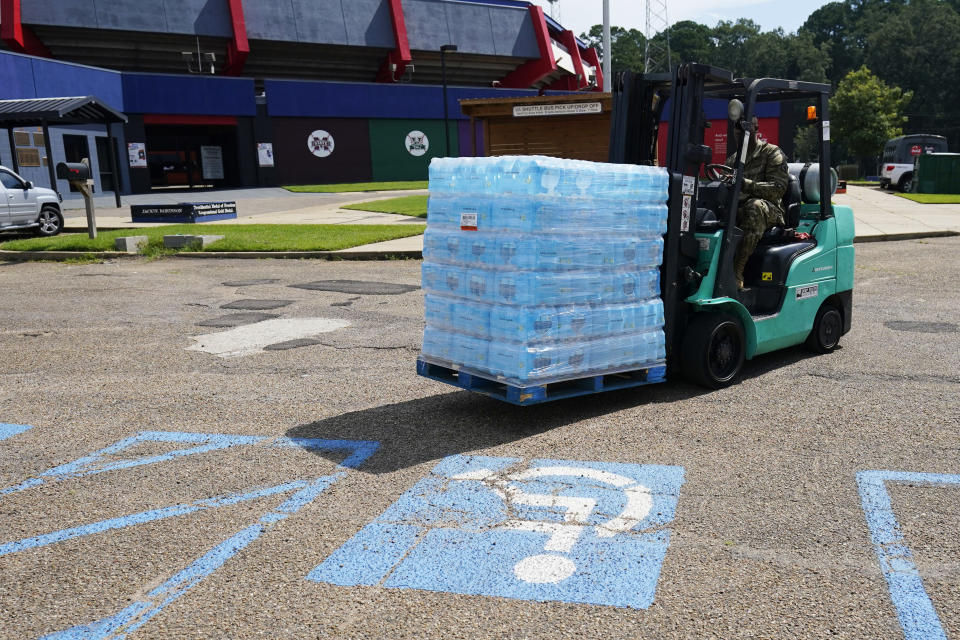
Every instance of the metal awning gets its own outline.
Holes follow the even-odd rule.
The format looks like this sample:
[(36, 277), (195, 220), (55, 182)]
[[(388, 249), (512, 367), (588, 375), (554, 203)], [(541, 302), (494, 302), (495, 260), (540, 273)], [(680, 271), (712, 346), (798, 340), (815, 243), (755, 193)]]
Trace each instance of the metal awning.
[(110, 125), (119, 123), (124, 124), (129, 120), (126, 115), (110, 107), (95, 96), (0, 100), (0, 128), (7, 128), (14, 171), (19, 171), (14, 134), (14, 127), (42, 126), (51, 189), (57, 190), (56, 178), (48, 126), (55, 125), (102, 124), (106, 127), (110, 151), (108, 160), (113, 177), (115, 198), (117, 207), (121, 207), (120, 192), (120, 177), (117, 169), (116, 148)]
[(95, 96), (0, 100), (0, 126), (27, 126), (45, 123), (68, 124), (102, 124), (125, 123), (129, 120), (126, 115), (113, 109)]

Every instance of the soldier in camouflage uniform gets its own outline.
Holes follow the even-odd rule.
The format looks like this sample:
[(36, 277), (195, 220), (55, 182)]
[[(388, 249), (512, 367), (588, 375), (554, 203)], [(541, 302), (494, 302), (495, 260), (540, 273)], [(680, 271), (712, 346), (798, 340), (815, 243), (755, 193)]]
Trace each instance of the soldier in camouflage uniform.
[[(743, 275), (745, 266), (762, 235), (771, 227), (784, 224), (784, 214), (781, 203), (787, 189), (789, 178), (787, 159), (785, 155), (777, 146), (758, 139), (756, 126), (759, 121), (754, 117), (744, 169), (744, 177), (738, 204), (737, 225), (744, 233), (734, 258), (734, 272), (739, 287), (743, 289)], [(728, 166), (735, 167), (738, 157), (736, 153), (725, 162)], [(742, 140), (743, 132), (737, 128), (738, 147)]]

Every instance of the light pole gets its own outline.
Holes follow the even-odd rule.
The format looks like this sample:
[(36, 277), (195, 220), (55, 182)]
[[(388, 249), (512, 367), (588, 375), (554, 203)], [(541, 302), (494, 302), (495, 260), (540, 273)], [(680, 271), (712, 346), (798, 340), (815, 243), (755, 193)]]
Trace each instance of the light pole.
[(612, 78), (611, 63), (612, 59), (611, 44), (610, 19), (610, 0), (603, 0), (603, 30), (602, 32), (604, 57), (602, 65), (603, 77), (603, 85), (602, 90), (605, 92), (611, 92)]
[(444, 44), (440, 48), (442, 83), (443, 99), (444, 125), (444, 134), (445, 140), (446, 156), (450, 158), (449, 126), (448, 121), (447, 81), (446, 78), (445, 53), (449, 52), (455, 52), (458, 50), (457, 45), (449, 44)]

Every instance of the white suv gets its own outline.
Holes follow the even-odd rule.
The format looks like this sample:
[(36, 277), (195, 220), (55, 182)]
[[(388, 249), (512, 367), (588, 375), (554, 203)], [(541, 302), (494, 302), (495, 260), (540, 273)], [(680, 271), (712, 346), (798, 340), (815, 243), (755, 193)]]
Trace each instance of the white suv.
[(881, 170), (880, 183), (881, 188), (897, 188), (903, 192), (912, 192), (915, 157), (924, 154), (947, 152), (947, 139), (942, 136), (930, 134), (912, 134), (891, 139), (885, 145), (883, 155), (883, 165)]
[(63, 229), (64, 221), (60, 205), (61, 199), (58, 193), (50, 189), (37, 187), (7, 168), (0, 166), (0, 231), (32, 229), (39, 236), (55, 236)]

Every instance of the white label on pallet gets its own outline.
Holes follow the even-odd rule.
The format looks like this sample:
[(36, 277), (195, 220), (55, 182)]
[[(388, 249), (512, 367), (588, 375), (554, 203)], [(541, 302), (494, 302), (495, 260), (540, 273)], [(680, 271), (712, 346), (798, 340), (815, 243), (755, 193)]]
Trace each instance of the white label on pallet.
[(462, 212), (461, 215), (460, 224), (461, 230), (471, 230), (476, 231), (478, 224), (478, 214), (474, 213)]
[(799, 300), (818, 297), (819, 292), (818, 290), (819, 284), (807, 285), (809, 286), (798, 287), (796, 290), (796, 299)]

